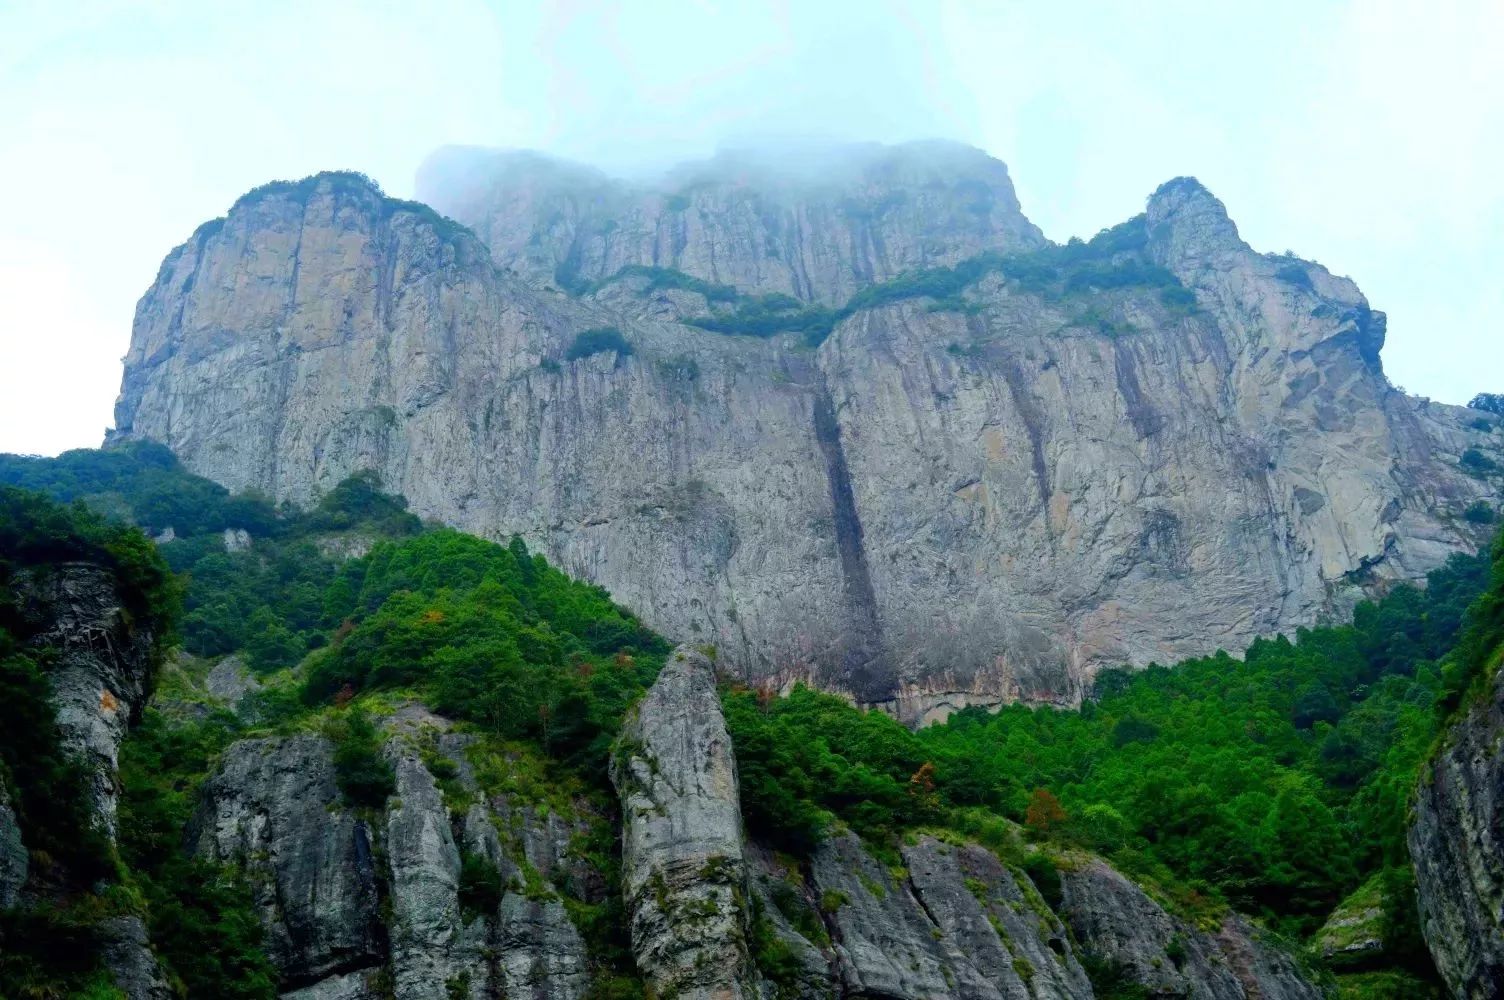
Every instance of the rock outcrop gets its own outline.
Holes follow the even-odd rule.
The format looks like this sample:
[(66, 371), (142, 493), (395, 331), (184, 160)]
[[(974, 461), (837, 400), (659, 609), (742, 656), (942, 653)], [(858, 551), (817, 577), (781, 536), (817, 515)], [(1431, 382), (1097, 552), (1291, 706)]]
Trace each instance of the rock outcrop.
[(29, 853), (23, 841), (18, 819), (4, 777), (0, 774), (0, 909), (8, 908), (16, 904), (29, 873)]
[(1495, 654), (1491, 666), (1493, 677), (1486, 696), (1451, 730), (1443, 747), (1424, 769), (1413, 807), (1408, 843), (1417, 883), (1422, 930), (1439, 972), (1457, 998), (1504, 998), (1504, 673)]
[(1177, 996), (1209, 1000), (1320, 1000), (1323, 994), (1302, 972), (1288, 954), (1267, 944), (1257, 930), (1235, 914), (1224, 917), (1215, 931), (1207, 931), (1168, 912), (1137, 885), (1099, 859), (1076, 858), (1061, 873), (1061, 912), (1086, 956), (1111, 975), (1146, 988), (1150, 995)]
[(62, 749), (83, 765), (88, 776), (91, 812), (111, 838), (115, 833), (118, 796), (117, 772), (119, 748), (131, 724), (145, 705), (157, 649), (151, 630), (135, 622), (120, 599), (113, 571), (90, 562), (67, 562), (18, 573), (11, 583), (18, 596), (23, 625), (32, 645), (56, 651), (47, 671)]
[[(345, 805), (335, 778), (332, 743), (318, 734), (245, 740), (231, 747), (206, 785), (188, 837), (196, 854), (237, 867), (249, 880), (266, 935), (264, 947), (280, 977), (284, 1000), (361, 1000), (391, 995), (407, 1000), (508, 997), (536, 1000), (581, 1000), (591, 980), (586, 946), (563, 899), (598, 904), (605, 890), (594, 871), (572, 853), (575, 840), (587, 830), (583, 811), (566, 816), (485, 789), (466, 754), (475, 738), (450, 732), (448, 721), (420, 710), (394, 717), (385, 750), (396, 780), (395, 793), (375, 818)], [(495, 894), (469, 898), (465, 884), (467, 857), (473, 869), (495, 877)], [(435, 771), (445, 776), (468, 804), (446, 800)]]
[[(1254, 253), (1210, 192), (1184, 178), (1155, 191), (1146, 212), (1084, 248), (1047, 248), (1018, 212), (1003, 166), (975, 152), (931, 148), (868, 152), (859, 167), (796, 183), (723, 160), (683, 190), (643, 191), (537, 157), (467, 158), (468, 179), (439, 201), (490, 243), (414, 203), (392, 201), (353, 175), (325, 175), (254, 192), (170, 254), (138, 308), (114, 433), (165, 442), (197, 473), (304, 503), (357, 469), (372, 468), (419, 513), (494, 538), (517, 534), (569, 572), (597, 581), (668, 636), (717, 646), (722, 666), (769, 686), (805, 680), (920, 722), (971, 704), (1078, 701), (1102, 665), (1162, 662), (1228, 648), (1344, 610), (1367, 586), (1416, 577), (1482, 539), (1463, 511), (1499, 494), (1483, 463), (1463, 468), (1460, 455), (1499, 456), (1499, 438), (1476, 411), (1425, 403), (1391, 389), (1378, 362), (1386, 325), (1350, 281), (1309, 262)], [(787, 320), (831, 327), (815, 350), (797, 333), (753, 337), (711, 332), (686, 321), (788, 307), (819, 304)], [(895, 273), (971, 258), (962, 284), (883, 286)], [(572, 350), (581, 331), (615, 328), (631, 349)]]
[[(149, 622), (135, 620), (122, 597), (123, 582), (112, 567), (91, 561), (71, 561), (20, 568), (5, 581), (13, 600), (18, 634), (32, 648), (46, 651), (41, 658), (50, 688), (60, 749), (83, 769), (88, 820), (112, 842), (116, 836), (119, 793), (118, 764), (120, 745), (146, 702), (160, 649)], [(101, 963), (127, 1000), (170, 1000), (172, 993), (151, 950), (143, 920), (128, 908), (109, 909), (91, 927)], [(48, 863), (40, 867), (46, 877), (30, 885), (27, 878), (36, 872), (8, 788), (0, 777), (0, 909), (22, 903), (44, 909), (56, 906), (59, 898), (93, 889), (79, 873)]]
[(1359, 968), (1379, 961), (1384, 955), (1385, 894), (1382, 875), (1375, 875), (1339, 905), (1312, 938), (1312, 947), (1329, 965), (1339, 968)]
[(908, 1000), (1087, 1000), (1097, 995), (1085, 963), (1150, 994), (1208, 1000), (1317, 1000), (1322, 995), (1291, 958), (1235, 914), (1210, 933), (1170, 914), (1143, 890), (1101, 860), (1084, 855), (1067, 859), (1054, 909), (1026, 873), (1010, 868), (983, 846), (920, 836), (901, 850), (901, 866), (884, 865), (855, 834), (835, 832), (802, 864), (741, 840), (735, 770), (710, 664), (703, 656), (681, 647), (674, 655), (624, 731), (612, 770), (623, 811), (623, 884), (638, 967), (656, 996), (769, 997), (791, 1000), (857, 995)]
[(228, 749), (215, 773), (206, 781), (199, 806), (188, 833), (189, 844), (197, 855), (242, 869), (252, 886), (255, 904), (265, 929), (264, 949), (289, 988), (308, 986), (326, 978), (380, 965), (383, 956), (385, 932), (379, 914), (380, 896), (371, 828), (343, 805), (335, 778), (332, 744), (320, 735), (308, 734), (241, 741)]
[(704, 654), (682, 647), (675, 651), (623, 730), (612, 764), (612, 779), (620, 797), (622, 813), (622, 890), (629, 912), (633, 948), (639, 968), (655, 996), (691, 1000), (749, 1000), (759, 994), (748, 947), (746, 899), (747, 870), (743, 853), (738, 781), (730, 738), (720, 708), (712, 667)]

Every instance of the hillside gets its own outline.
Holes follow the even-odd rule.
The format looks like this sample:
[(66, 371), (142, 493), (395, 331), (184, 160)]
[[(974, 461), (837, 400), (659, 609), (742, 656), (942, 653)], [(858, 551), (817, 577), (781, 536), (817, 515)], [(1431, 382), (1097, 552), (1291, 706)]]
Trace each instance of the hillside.
[[(187, 472), (159, 447), (135, 445), (50, 459), (0, 458), (0, 482), (26, 484), (130, 518), (153, 531), (164, 559), (181, 571), (181, 607), (144, 537), (11, 490), (6, 523), (48, 523), (50, 561), (109, 551), (127, 538), (152, 636), (180, 635), (185, 650), (138, 676), (120, 758), (118, 824), (93, 805), (120, 888), (75, 904), (69, 938), (36, 916), (53, 885), (37, 873), (36, 780), (7, 757), (9, 802), (21, 802), (20, 825), (7, 825), (33, 864), (0, 868), (11, 901), (0, 989), (69, 990), (107, 975), (134, 997), (487, 997), (533, 982), (553, 997), (634, 996), (732, 988), (795, 997), (876, 990), (908, 1000), (945, 995), (1060, 997), (1314, 997), (1329, 983), (1353, 997), (1430, 996), (1438, 988), (1410, 897), (1404, 802), (1448, 713), (1482, 682), (1472, 651), (1501, 597), (1485, 556), (1455, 558), (1421, 590), (1401, 586), (1345, 624), (1255, 644), (1245, 653), (1103, 676), (1081, 712), (1016, 706), (993, 716), (973, 709), (919, 732), (816, 691), (749, 689), (693, 648), (675, 652), (595, 587), (571, 581), (516, 541), (502, 546), (417, 522), (366, 477), (346, 481), (306, 512), (234, 494)], [(137, 924), (136, 986), (98, 931), (114, 912)], [(1376, 905), (1377, 944), (1353, 947), (1328, 917)], [(55, 858), (90, 844), (51, 833)], [(209, 623), (254, 620), (237, 635)]]

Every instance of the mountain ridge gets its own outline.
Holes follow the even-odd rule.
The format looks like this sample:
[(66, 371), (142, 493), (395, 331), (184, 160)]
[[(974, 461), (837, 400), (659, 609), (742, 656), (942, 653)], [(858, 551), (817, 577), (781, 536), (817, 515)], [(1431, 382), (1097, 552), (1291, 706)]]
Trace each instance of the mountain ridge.
[[(733, 183), (697, 194), (706, 232), (742, 233), (719, 258), (684, 250), (667, 268), (609, 250), (597, 203), (555, 178), (573, 217), (501, 176), (499, 204), (474, 206), (450, 227), (409, 206), (320, 177), (233, 210), (225, 223), (175, 250), (138, 311), (114, 435), (166, 442), (193, 469), (223, 483), (305, 502), (358, 468), (373, 468), (419, 512), (497, 539), (517, 533), (571, 572), (599, 582), (673, 638), (714, 642), (750, 681), (782, 687), (803, 679), (922, 722), (966, 705), (1018, 700), (1076, 704), (1100, 666), (1198, 655), (1339, 614), (1369, 586), (1414, 578), (1482, 538), (1462, 512), (1499, 494), (1485, 469), (1460, 464), (1469, 451), (1491, 464), (1499, 439), (1475, 412), (1412, 400), (1389, 387), (1379, 357), (1386, 323), (1351, 282), (1309, 262), (1252, 252), (1218, 200), (1197, 181), (1175, 178), (1151, 195), (1145, 214), (1086, 242), (1036, 243), (1010, 191), (988, 203), (989, 246), (956, 258), (982, 223), (968, 222), (928, 265), (879, 276), (934, 249), (901, 209), (895, 221), (825, 212), (823, 246), (855, 250), (773, 259), (755, 253), (776, 226), (745, 228), (744, 204), (761, 193)], [(609, 203), (626, 228), (656, 233), (664, 197)], [(611, 329), (622, 346), (579, 351), (578, 336)], [(959, 181), (929, 193), (964, 213), (966, 189)], [(573, 259), (582, 285), (561, 293), (558, 268)], [(862, 182), (862, 204), (879, 204), (891, 189)]]

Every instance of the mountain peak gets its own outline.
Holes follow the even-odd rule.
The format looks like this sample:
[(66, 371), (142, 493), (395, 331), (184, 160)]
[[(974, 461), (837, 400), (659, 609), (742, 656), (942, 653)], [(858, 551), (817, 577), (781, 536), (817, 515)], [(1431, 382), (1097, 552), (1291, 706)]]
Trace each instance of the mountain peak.
[(1146, 214), (1151, 240), (1162, 262), (1172, 269), (1227, 252), (1245, 250), (1246, 246), (1222, 202), (1196, 178), (1182, 175), (1159, 186), (1149, 199)]

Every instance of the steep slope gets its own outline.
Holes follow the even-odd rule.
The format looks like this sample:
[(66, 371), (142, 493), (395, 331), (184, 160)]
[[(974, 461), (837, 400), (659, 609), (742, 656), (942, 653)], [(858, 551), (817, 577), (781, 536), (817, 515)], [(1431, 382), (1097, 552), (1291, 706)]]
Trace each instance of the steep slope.
[(0, 730), (0, 994), (49, 996), (56, 989), (118, 989), (127, 1000), (168, 1000), (172, 993), (149, 947), (141, 909), (117, 860), (118, 761), (121, 742), (146, 703), (168, 622), (167, 570), (145, 537), (132, 530), (107, 526), (83, 512), (56, 507), (38, 495), (7, 488), (0, 491), (0, 688), (4, 693)]
[(1038, 229), (1023, 217), (1005, 166), (975, 149), (950, 143), (930, 142), (891, 147), (872, 145), (723, 154), (707, 162), (682, 165), (656, 184), (628, 184), (587, 168), (520, 151), (447, 148), (433, 155), (418, 173), (418, 198), (473, 227), (488, 245), (498, 265), (572, 290), (608, 282), (634, 266), (666, 268), (751, 293), (779, 293), (838, 307), (859, 289), (917, 268), (952, 264), (987, 249), (1030, 249), (1045, 243)]
[(1477, 682), (1471, 702), (1423, 771), (1414, 799), (1408, 840), (1415, 871), (1424, 937), (1440, 973), (1456, 996), (1467, 999), (1504, 997), (1504, 545), (1495, 547), (1493, 588), (1474, 608), (1473, 628), (1456, 655), (1472, 670)]
[[(704, 187), (705, 243), (724, 255), (605, 254), (606, 237), (549, 236), (562, 199), (623, 232), (656, 232), (653, 198), (533, 157), (478, 161), (453, 207), (492, 241), (489, 250), (461, 228), (344, 174), (267, 187), (173, 252), (138, 309), (115, 434), (165, 442), (197, 473), (304, 502), (357, 469), (372, 467), (419, 512), (494, 538), (517, 533), (569, 571), (597, 581), (669, 636), (716, 644), (725, 660), (761, 684), (807, 679), (916, 720), (1010, 699), (1076, 703), (1101, 664), (1159, 662), (1228, 647), (1344, 609), (1366, 585), (1417, 577), (1481, 537), (1463, 512), (1497, 491), (1484, 477), (1500, 442), (1491, 417), (1411, 399), (1391, 390), (1378, 364), (1385, 323), (1350, 283), (1306, 262), (1257, 255), (1241, 242), (1218, 201), (1192, 180), (1164, 185), (1141, 216), (1083, 246), (1043, 247), (1013, 208), (1000, 163), (949, 149), (878, 155), (855, 188), (879, 199), (907, 190), (917, 204), (975, 182), (993, 192), (988, 228), (965, 227), (932, 205), (919, 214), (952, 238), (932, 255), (928, 224), (894, 209), (885, 268), (817, 255), (834, 278), (802, 287), (760, 271), (759, 237), (731, 238), (743, 211), (715, 199), (775, 198), (757, 171)], [(868, 285), (896, 271), (989, 249), (1029, 253), (972, 257), (958, 267)], [(579, 245), (578, 297), (540, 288)], [(732, 329), (802, 329), (806, 336), (728, 337), (675, 319)], [(787, 286), (820, 308), (749, 295)], [(607, 326), (621, 332), (629, 349), (577, 335)], [(598, 281), (642, 261), (677, 270), (637, 270), (605, 288)], [(809, 230), (837, 223), (806, 206)]]
[[(753, 844), (743, 848), (737, 805), (737, 778), (710, 664), (704, 656), (681, 647), (666, 666), (622, 737), (615, 776), (622, 802), (625, 883), (637, 963), (662, 996), (736, 997), (754, 995), (760, 973), (773, 996), (880, 996), (903, 1000), (930, 998), (1084, 998), (1106, 994), (1087, 979), (1084, 962), (1107, 978), (1160, 994), (1208, 1000), (1315, 1000), (1320, 994), (1290, 958), (1237, 917), (1228, 917), (1210, 934), (1168, 913), (1137, 886), (1097, 858), (1074, 856), (1060, 875), (1062, 894), (1052, 910), (1028, 876), (1006, 866), (985, 847), (918, 836), (900, 850), (899, 865), (883, 864), (875, 849), (850, 833), (835, 833), (822, 842), (802, 869)], [(755, 944), (758, 974), (746, 967), (748, 940)]]

